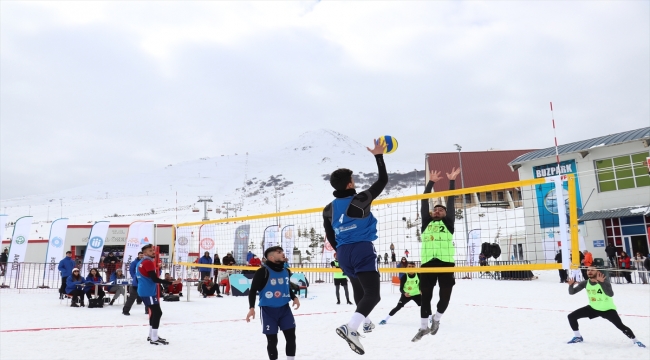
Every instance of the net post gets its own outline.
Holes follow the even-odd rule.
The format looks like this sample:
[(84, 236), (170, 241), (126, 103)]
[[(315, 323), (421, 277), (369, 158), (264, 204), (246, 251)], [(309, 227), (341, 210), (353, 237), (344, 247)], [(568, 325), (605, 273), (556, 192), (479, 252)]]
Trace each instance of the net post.
[(572, 269), (578, 269), (580, 265), (579, 262), (579, 249), (578, 226), (577, 198), (575, 182), (575, 174), (567, 174), (568, 187), (569, 207), (570, 238), (572, 249)]

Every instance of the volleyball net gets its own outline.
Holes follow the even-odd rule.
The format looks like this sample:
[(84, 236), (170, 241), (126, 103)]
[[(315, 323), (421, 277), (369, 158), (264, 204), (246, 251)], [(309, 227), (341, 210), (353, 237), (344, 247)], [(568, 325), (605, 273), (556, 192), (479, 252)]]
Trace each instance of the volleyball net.
[[(455, 196), (455, 229), (453, 237), (456, 268), (414, 268), (408, 272), (470, 272), (574, 269), (579, 267), (578, 220), (576, 189), (574, 174), (560, 177), (542, 178), (392, 198), (382, 197), (374, 200), (371, 211), (377, 220), (377, 238), (373, 243), (381, 264), (389, 264), (378, 271), (394, 273), (405, 271), (395, 267), (403, 257), (420, 265), (420, 252), (422, 245), (422, 220), (420, 214), (421, 200), (426, 199), (432, 209), (436, 203), (447, 204), (448, 197)], [(261, 259), (267, 247), (282, 245), (293, 272), (337, 272), (329, 264), (333, 259), (334, 251), (327, 241), (323, 225), (322, 207), (180, 224), (174, 229), (173, 262), (177, 268), (227, 269), (252, 270), (257, 268), (247, 266), (252, 253)], [(206, 251), (212, 259), (217, 253), (221, 261), (225, 255), (230, 254), (235, 265), (226, 264), (216, 265), (195, 263)], [(561, 263), (556, 262), (556, 255), (562, 249)]]

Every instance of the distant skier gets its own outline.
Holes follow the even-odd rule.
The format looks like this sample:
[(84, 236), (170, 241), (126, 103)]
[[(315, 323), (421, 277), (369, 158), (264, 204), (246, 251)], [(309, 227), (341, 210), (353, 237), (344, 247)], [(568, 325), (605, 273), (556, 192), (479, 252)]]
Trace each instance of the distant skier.
[(586, 288), (589, 302), (589, 305), (576, 310), (567, 316), (570, 324), (574, 332), (574, 336), (568, 344), (583, 342), (583, 338), (579, 331), (578, 319), (585, 318), (594, 319), (592, 318), (601, 317), (611, 322), (638, 346), (645, 348), (644, 344), (637, 340), (632, 330), (623, 324), (617, 312), (612, 298), (614, 295), (611, 284), (602, 273), (592, 266), (587, 269), (588, 280), (581, 281), (574, 287), (576, 281), (572, 278), (567, 281), (569, 285), (568, 291), (571, 296)]

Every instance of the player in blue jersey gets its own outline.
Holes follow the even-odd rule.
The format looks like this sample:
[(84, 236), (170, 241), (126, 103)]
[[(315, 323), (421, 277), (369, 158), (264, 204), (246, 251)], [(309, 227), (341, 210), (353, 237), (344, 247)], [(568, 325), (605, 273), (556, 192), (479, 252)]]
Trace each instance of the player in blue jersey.
[(168, 343), (165, 339), (158, 337), (158, 330), (162, 314), (158, 294), (158, 284), (162, 284), (166, 286), (173, 284), (178, 284), (182, 281), (179, 279), (173, 282), (168, 281), (159, 278), (156, 272), (154, 261), (155, 251), (152, 244), (148, 244), (142, 248), (143, 258), (139, 263), (136, 273), (138, 284), (137, 290), (138, 294), (149, 311), (149, 323), (150, 325), (148, 341), (153, 345), (167, 345)]
[(354, 296), (357, 307), (349, 322), (336, 329), (337, 334), (348, 342), (351, 349), (360, 355), (366, 353), (359, 340), (358, 328), (363, 323), (364, 332), (370, 332), (375, 327), (368, 317), (373, 308), (380, 302), (380, 279), (376, 261), (377, 254), (372, 242), (377, 239), (377, 221), (370, 211), (372, 201), (380, 195), (389, 180), (383, 158), (383, 154), (385, 147), (376, 140), (374, 149), (367, 148), (375, 157), (378, 168), (378, 180), (367, 190), (357, 194), (351, 169), (338, 169), (331, 174), (330, 183), (335, 190), (333, 194), (336, 199), (326, 206), (323, 212), (324, 226), (328, 241), (336, 250), (339, 266), (345, 274), (349, 276), (353, 288)]
[(286, 266), (286, 259), (283, 249), (279, 246), (273, 246), (266, 249), (264, 255), (267, 260), (260, 269), (256, 271), (252, 280), (249, 295), (249, 311), (245, 319), (249, 323), (251, 318), (255, 318), (255, 302), (257, 293), (259, 292), (260, 319), (262, 324), (263, 332), (267, 338), (267, 352), (271, 360), (279, 359), (277, 347), (278, 341), (277, 333), (279, 328), (284, 333), (286, 344), (286, 354), (288, 360), (293, 360), (296, 352), (295, 320), (288, 302), (293, 299), (294, 310), (300, 307), (300, 300), (291, 290), (289, 285), (291, 274)]

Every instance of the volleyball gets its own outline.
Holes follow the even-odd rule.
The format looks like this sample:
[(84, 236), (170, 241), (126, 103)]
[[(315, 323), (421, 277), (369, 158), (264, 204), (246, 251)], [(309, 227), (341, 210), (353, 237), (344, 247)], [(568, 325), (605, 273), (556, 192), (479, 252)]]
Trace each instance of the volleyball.
[(396, 151), (398, 147), (398, 143), (396, 139), (395, 138), (391, 136), (385, 135), (378, 138), (380, 146), (381, 145), (385, 145), (386, 146), (384, 152), (384, 154), (390, 154)]

